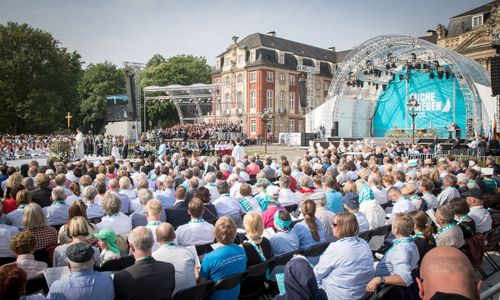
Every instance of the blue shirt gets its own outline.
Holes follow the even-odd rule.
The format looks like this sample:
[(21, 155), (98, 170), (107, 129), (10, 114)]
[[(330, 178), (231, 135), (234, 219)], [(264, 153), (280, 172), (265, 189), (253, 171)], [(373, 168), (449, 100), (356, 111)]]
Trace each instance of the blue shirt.
[(361, 299), (365, 293), (365, 288), (367, 284), (374, 276), (374, 272), (372, 252), (367, 242), (357, 237), (345, 237), (331, 244), (321, 256), (318, 263), (314, 268), (314, 273), (319, 285), (327, 294), (329, 299)]
[(62, 202), (56, 201), (58, 202), (54, 202), (49, 206), (44, 208), (44, 210), (47, 220), (47, 224), (52, 226), (65, 224), (68, 218), (68, 214), (69, 206)]
[(76, 300), (80, 299), (83, 300), (90, 299), (111, 300), (115, 298), (113, 281), (110, 275), (104, 272), (96, 272), (92, 270), (86, 270), (79, 272), (74, 272), (70, 274), (69, 278), (65, 279), (56, 280), (52, 285), (47, 296), (47, 300)]
[(162, 203), (163, 210), (173, 206), (175, 203), (175, 198), (174, 193), (176, 192), (172, 189), (167, 189), (164, 191), (154, 193), (154, 198), (160, 200)]
[(341, 193), (334, 190), (329, 190), (331, 191), (326, 192), (326, 205), (327, 209), (337, 214), (338, 213), (344, 212), (343, 202)]
[(6, 215), (6, 224), (13, 226), (14, 226), (20, 229), (24, 229), (25, 226), (23, 225), (22, 221), (24, 210), (24, 209), (20, 207), (13, 211), (12, 211)]
[[(207, 254), (203, 259), (199, 275), (203, 277), (216, 282), (221, 279), (246, 271), (247, 258), (243, 248), (234, 244), (229, 245), (220, 247)], [(213, 300), (237, 300), (240, 292), (240, 285), (228, 290), (221, 290), (213, 293), (210, 299)]]
[[(319, 243), (326, 241), (325, 236), (325, 230), (323, 225), (321, 221), (316, 217), (315, 222), (318, 229), (318, 234), (321, 240), (316, 241), (313, 237), (311, 232), (307, 224), (304, 220), (298, 223), (292, 228), (292, 232), (293, 232), (298, 236), (299, 240), (299, 248), (304, 250), (309, 248)], [(319, 257), (307, 257), (309, 262), (314, 265), (318, 262)]]
[(299, 249), (299, 238), (294, 232), (290, 231), (284, 232), (286, 231), (279, 231), (270, 237), (269, 241), (271, 245), (272, 251), (272, 255), (273, 257), (282, 255)]
[(382, 259), (377, 266), (375, 276), (380, 276), (399, 275), (406, 284), (406, 286), (410, 286), (413, 282), (412, 271), (416, 269), (419, 258), (419, 254), (417, 246), (413, 241), (397, 243), (398, 239), (394, 241), (394, 245), (387, 251)]

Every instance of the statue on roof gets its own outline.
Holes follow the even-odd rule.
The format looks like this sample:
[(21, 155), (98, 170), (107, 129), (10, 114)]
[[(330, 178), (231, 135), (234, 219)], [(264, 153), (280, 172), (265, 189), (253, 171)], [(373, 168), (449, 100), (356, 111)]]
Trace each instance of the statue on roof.
[(436, 30), (436, 34), (437, 32), (438, 39), (442, 39), (446, 37), (446, 27), (444, 25), (440, 24), (438, 24)]

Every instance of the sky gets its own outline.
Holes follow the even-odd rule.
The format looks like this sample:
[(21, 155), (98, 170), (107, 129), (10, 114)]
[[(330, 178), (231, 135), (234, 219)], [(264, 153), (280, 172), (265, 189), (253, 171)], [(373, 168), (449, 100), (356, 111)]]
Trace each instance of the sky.
[(145, 63), (156, 53), (168, 57), (180, 54), (189, 54), (206, 57), (208, 63), (213, 65), (216, 57), (230, 45), (232, 36), (244, 37), (253, 33), (275, 31), (278, 37), (325, 48), (335, 46), (337, 50), (350, 49), (377, 35), (386, 34), (403, 34), (413, 36), (424, 36), (428, 29), (435, 29), (438, 23), (448, 25), (450, 17), (492, 1), (490, 0), (247, 0), (183, 0), (177, 1), (161, 0), (0, 0), (0, 25), (10, 21), (25, 23), (49, 32), (65, 47), (80, 54), (85, 65), (102, 62), (106, 60), (121, 66), (124, 61), (141, 62)]

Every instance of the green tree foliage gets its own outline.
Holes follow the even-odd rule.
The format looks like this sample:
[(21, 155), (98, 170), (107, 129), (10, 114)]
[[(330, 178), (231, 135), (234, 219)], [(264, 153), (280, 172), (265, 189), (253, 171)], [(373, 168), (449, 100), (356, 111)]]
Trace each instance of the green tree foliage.
[(83, 74), (77, 90), (82, 98), (81, 107), (82, 128), (85, 132), (92, 129), (95, 132), (101, 132), (104, 128), (106, 120), (106, 96), (126, 93), (125, 76), (123, 70), (119, 69), (113, 64), (107, 61), (103, 63), (90, 64)]
[(65, 115), (70, 111), (74, 117), (73, 121), (78, 121), (79, 99), (76, 88), (81, 74), (81, 66), (80, 55), (75, 52), (68, 52), (51, 34), (24, 24), (10, 22), (5, 25), (0, 24), (0, 132), (19, 133), (47, 133), (66, 127)]
[[(171, 57), (165, 60), (160, 54), (155, 54), (149, 61), (146, 67), (141, 73), (141, 83), (142, 87), (154, 85), (163, 86), (172, 84), (189, 85), (196, 83), (211, 83), (211, 68), (207, 63), (205, 58), (188, 55), (179, 55)], [(179, 121), (177, 112), (175, 108), (171, 103), (164, 102), (154, 102), (148, 101), (147, 106), (147, 118), (152, 121), (154, 127), (159, 126), (163, 127), (173, 125)]]

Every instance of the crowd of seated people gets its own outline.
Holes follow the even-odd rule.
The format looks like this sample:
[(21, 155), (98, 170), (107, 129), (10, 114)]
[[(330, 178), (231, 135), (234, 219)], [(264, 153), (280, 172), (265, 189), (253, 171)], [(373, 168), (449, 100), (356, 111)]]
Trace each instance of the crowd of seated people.
[(219, 123), (215, 124), (211, 123), (181, 124), (178, 124), (162, 130), (160, 134), (163, 137), (169, 139), (179, 138), (198, 139), (212, 139), (215, 134), (219, 132), (227, 132), (242, 133), (242, 127), (240, 123), (227, 122), (225, 123)]
[[(0, 167), (0, 187), (2, 196), (0, 221), (0, 299), (18, 299), (48, 267), (69, 267), (71, 276), (54, 281), (46, 290), (29, 297), (36, 299), (168, 299), (193, 287), (208, 287), (204, 293), (211, 299), (255, 298), (267, 294), (283, 299), (360, 299), (372, 293), (380, 293), (390, 286), (388, 297), (399, 299), (429, 299), (436, 295), (460, 295), (469, 299), (478, 299), (478, 286), (474, 278), (477, 261), (477, 243), (498, 249), (500, 232), (500, 196), (498, 167), (491, 157), (487, 161), (494, 174), (481, 172), (476, 162), (459, 163), (452, 156), (411, 163), (395, 151), (373, 149), (366, 155), (342, 154), (333, 148), (315, 150), (295, 158), (280, 157), (276, 160), (246, 154), (240, 159), (227, 155), (211, 158), (174, 151), (159, 158), (151, 155), (144, 159), (126, 160), (113, 157), (97, 162), (88, 161), (64, 162), (49, 160), (43, 165), (34, 160), (21, 170), (11, 166)], [(438, 285), (449, 272), (461, 275), (452, 279), (456, 286)], [(440, 261), (441, 269), (435, 271), (430, 265), (447, 255), (456, 259)], [(114, 272), (113, 278), (106, 271)]]

